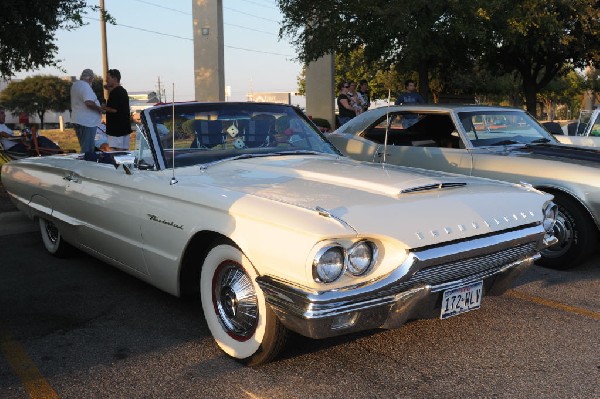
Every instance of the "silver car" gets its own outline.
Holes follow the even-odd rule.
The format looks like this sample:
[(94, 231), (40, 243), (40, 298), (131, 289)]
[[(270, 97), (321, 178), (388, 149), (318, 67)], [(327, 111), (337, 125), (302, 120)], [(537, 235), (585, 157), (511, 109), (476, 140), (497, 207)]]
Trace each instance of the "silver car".
[(416, 167), (515, 182), (524, 182), (554, 195), (560, 214), (554, 230), (560, 242), (542, 252), (541, 264), (558, 269), (571, 268), (583, 261), (597, 247), (600, 215), (600, 150), (561, 144), (525, 111), (516, 108), (462, 105), (416, 105), (412, 106), (393, 106), (374, 109), (360, 115), (327, 136), (340, 151), (355, 159), (366, 161)]

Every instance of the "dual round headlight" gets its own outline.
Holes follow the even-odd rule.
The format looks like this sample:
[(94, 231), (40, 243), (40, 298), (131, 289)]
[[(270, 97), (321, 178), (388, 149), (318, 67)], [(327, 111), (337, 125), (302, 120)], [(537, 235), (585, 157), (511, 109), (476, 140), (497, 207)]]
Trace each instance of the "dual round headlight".
[(313, 262), (313, 276), (316, 281), (326, 283), (330, 283), (337, 280), (345, 271), (354, 276), (359, 276), (363, 275), (369, 271), (376, 261), (377, 255), (377, 250), (375, 244), (369, 241), (359, 241), (347, 249), (338, 244), (333, 244), (325, 247), (318, 251)]

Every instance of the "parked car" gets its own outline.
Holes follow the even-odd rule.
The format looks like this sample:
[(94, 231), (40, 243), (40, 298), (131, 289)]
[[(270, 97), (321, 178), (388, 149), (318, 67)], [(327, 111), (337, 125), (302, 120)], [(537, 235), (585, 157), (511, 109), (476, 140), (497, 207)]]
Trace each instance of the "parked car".
[[(561, 269), (571, 268), (584, 261), (591, 252), (597, 248), (600, 217), (600, 150), (561, 144), (524, 110), (514, 108), (462, 105), (406, 105), (374, 109), (360, 115), (326, 137), (343, 153), (358, 160), (422, 168), (515, 182), (526, 182), (541, 190), (552, 193), (560, 211), (554, 233), (560, 241), (554, 246), (543, 251), (540, 263), (546, 266)], [(403, 120), (407, 116), (417, 123), (407, 128), (403, 128)]]
[(502, 294), (511, 284), (512, 280), (539, 257), (539, 251), (556, 241), (552, 233), (557, 211), (551, 196), (527, 185), (511, 184), (414, 169), (357, 162), (342, 156), (299, 109), (287, 105), (258, 103), (183, 103), (143, 109), (136, 134), (136, 150), (128, 152), (81, 154), (24, 159), (4, 164), (1, 181), (18, 208), (38, 222), (45, 247), (52, 255), (63, 255), (72, 245), (175, 296), (199, 295), (208, 327), (218, 345), (231, 357), (251, 365), (270, 361), (283, 349), (289, 329), (315, 339), (375, 328), (395, 328), (412, 319), (431, 317), (445, 318), (479, 308), (482, 296)]
[(600, 107), (593, 110), (585, 110), (581, 111), (578, 121), (568, 125), (568, 127), (572, 127), (572, 132), (568, 132), (568, 135), (556, 135), (556, 137), (561, 143), (593, 147), (600, 147)]

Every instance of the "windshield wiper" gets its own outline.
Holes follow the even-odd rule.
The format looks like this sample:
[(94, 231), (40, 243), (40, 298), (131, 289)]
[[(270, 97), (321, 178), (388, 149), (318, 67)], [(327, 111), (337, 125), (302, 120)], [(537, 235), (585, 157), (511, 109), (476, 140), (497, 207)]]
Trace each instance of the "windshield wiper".
[(288, 150), (286, 151), (280, 151), (273, 153), (269, 154), (272, 155), (324, 155), (324, 153), (318, 151), (308, 150)]
[(530, 144), (535, 143), (546, 143), (551, 141), (550, 139), (544, 138), (539, 138), (541, 139), (537, 139), (530, 142)]

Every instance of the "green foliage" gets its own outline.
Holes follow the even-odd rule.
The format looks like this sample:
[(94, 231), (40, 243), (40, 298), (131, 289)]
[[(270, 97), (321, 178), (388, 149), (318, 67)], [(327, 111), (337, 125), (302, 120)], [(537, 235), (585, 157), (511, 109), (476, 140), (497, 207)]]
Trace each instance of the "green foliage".
[(21, 81), (12, 81), (0, 94), (0, 102), (13, 113), (24, 112), (30, 114), (38, 114), (43, 128), (44, 114), (48, 111), (63, 112), (70, 108), (70, 90), (71, 82), (54, 76), (45, 76), (40, 75), (29, 77)]
[(481, 9), (480, 17), (487, 22), (487, 40), (489, 44), (485, 49), (482, 58), (490, 70), (497, 73), (506, 73), (517, 72), (522, 80), (522, 89), (526, 98), (527, 108), (531, 113), (535, 113), (538, 92), (545, 87), (556, 77), (564, 74), (570, 69), (583, 67), (593, 61), (598, 51), (600, 35), (598, 24), (600, 12), (594, 2), (589, 0), (522, 0), (518, 2), (511, 0), (495, 0), (487, 2)]
[(386, 99), (390, 92), (394, 99), (399, 89), (403, 89), (401, 82), (407, 77), (399, 75), (395, 69), (389, 69), (385, 63), (369, 60), (364, 53), (364, 48), (362, 46), (345, 53), (336, 53), (335, 68), (336, 77), (336, 82), (348, 81), (352, 81), (358, 84), (361, 79), (366, 79), (369, 84), (370, 92), (372, 100), (381, 99)]
[(93, 79), (92, 84), (92, 89), (96, 95), (100, 102), (106, 101), (106, 99), (104, 99), (104, 89), (103, 87), (104, 83), (102, 77), (97, 76)]
[[(192, 139), (194, 135), (194, 131), (193, 126), (194, 120), (189, 120), (185, 118), (181, 118), (175, 117), (175, 139), (177, 140), (188, 139)], [(164, 122), (165, 128), (166, 126), (169, 131), (173, 131), (172, 126), (173, 128), (173, 121), (170, 119)]]
[[(279, 0), (278, 5), (284, 16), (279, 36), (289, 36), (297, 49), (299, 59), (307, 63), (331, 52), (345, 56), (360, 48), (364, 51), (365, 64), (383, 73), (380, 78), (390, 87), (388, 71), (396, 70), (395, 82), (417, 75), (421, 94), (429, 92), (436, 96), (442, 93), (481, 93), (482, 82), (498, 78), (497, 88), (505, 87), (511, 102), (519, 102), (525, 96), (528, 109), (534, 113), (538, 93), (555, 77), (563, 75), (571, 68), (580, 68), (593, 62), (600, 63), (600, 10), (596, 1), (584, 0), (398, 0), (340, 0), (325, 2), (318, 0)], [(519, 84), (519, 94), (513, 93), (514, 82)]]
[(82, 16), (88, 11), (93, 11), (99, 8), (87, 5), (85, 0), (3, 0), (0, 15), (0, 71), (0, 77), (9, 77), (20, 71), (35, 69), (46, 66), (59, 66), (56, 57), (58, 48), (55, 42), (55, 32), (59, 29), (71, 30), (83, 25)]
[(181, 131), (184, 132), (180, 135), (182, 136), (181, 138), (189, 139), (193, 139), (195, 135), (194, 124), (195, 124), (195, 120), (187, 120), (181, 124)]

